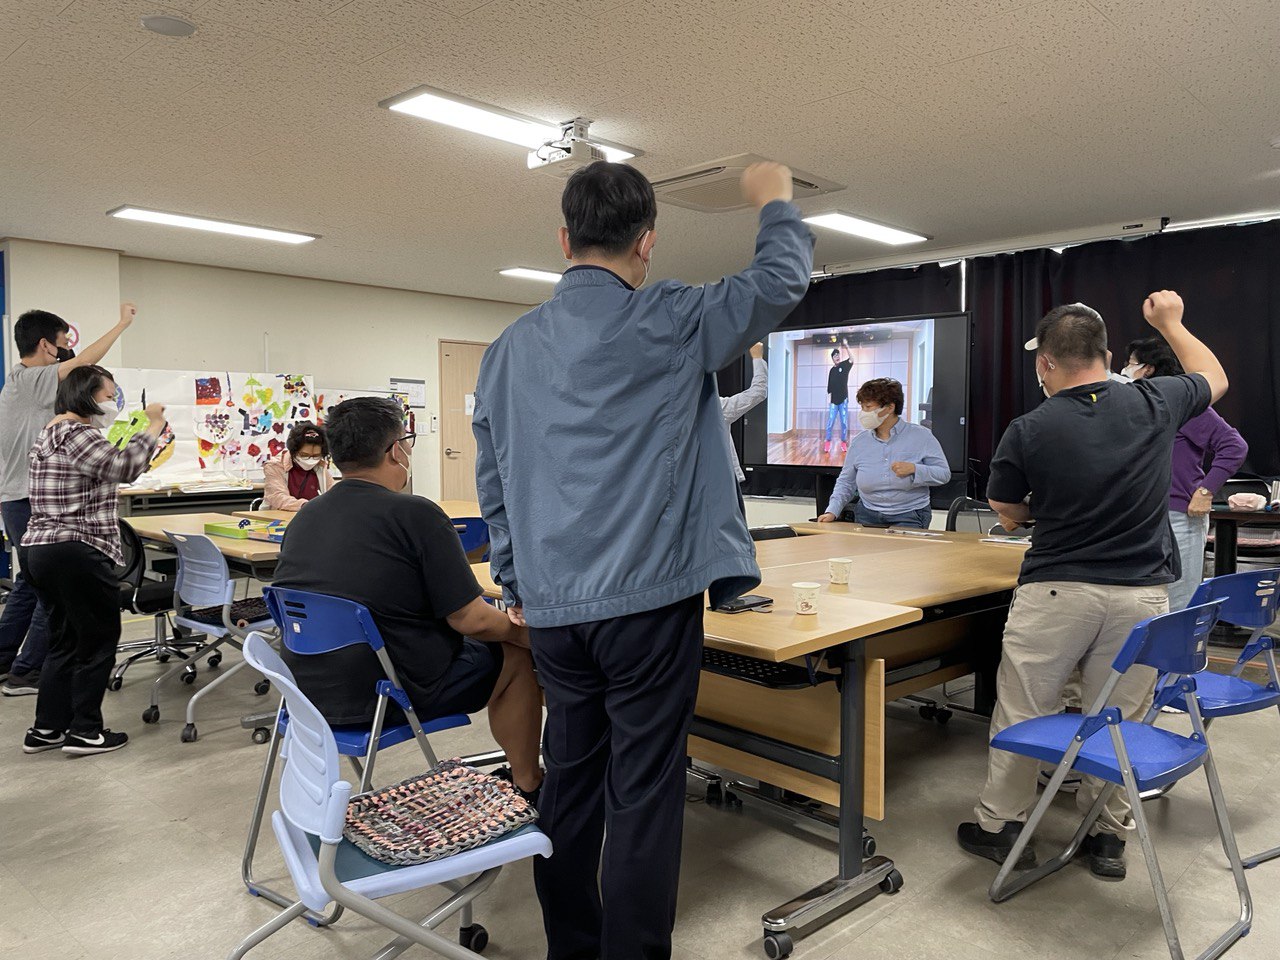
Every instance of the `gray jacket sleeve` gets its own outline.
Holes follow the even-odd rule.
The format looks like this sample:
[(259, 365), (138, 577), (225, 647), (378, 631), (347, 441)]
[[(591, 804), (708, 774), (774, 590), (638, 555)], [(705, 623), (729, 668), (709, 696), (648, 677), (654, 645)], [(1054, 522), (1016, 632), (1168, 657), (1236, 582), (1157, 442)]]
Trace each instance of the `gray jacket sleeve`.
[(689, 356), (705, 371), (714, 374), (779, 325), (790, 314), (808, 290), (812, 270), (814, 238), (794, 205), (775, 200), (761, 210), (754, 260), (744, 271), (701, 287), (671, 285), (664, 300), (675, 324), (677, 336)]
[(476, 466), (477, 493), (482, 516), (489, 528), (491, 569), (494, 580), (502, 588), (504, 601), (510, 605), (519, 604), (512, 547), (502, 482), (486, 410), (481, 395), (477, 391), (471, 427), (477, 443)]
[(732, 396), (719, 398), (726, 424), (731, 425), (766, 398), (768, 385), (767, 363), (762, 359), (754, 359), (753, 364), (753, 373), (751, 383), (747, 389)]

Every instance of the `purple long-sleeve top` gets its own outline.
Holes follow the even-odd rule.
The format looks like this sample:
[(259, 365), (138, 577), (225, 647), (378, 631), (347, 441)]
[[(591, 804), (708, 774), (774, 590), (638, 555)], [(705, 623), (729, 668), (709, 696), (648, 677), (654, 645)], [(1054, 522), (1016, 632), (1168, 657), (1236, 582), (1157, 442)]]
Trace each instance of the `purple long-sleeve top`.
[[(1171, 486), (1169, 502), (1171, 511), (1186, 512), (1190, 499), (1197, 489), (1203, 486), (1215, 494), (1242, 464), (1249, 448), (1242, 435), (1211, 408), (1187, 422), (1176, 435), (1172, 458)], [(1207, 473), (1203, 465), (1207, 454), (1212, 459)]]

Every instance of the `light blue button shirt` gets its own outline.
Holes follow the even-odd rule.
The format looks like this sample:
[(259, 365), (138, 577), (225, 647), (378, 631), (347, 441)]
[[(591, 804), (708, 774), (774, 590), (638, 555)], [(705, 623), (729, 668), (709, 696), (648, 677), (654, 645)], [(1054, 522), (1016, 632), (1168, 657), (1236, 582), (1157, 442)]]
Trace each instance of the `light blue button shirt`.
[[(826, 512), (839, 516), (856, 491), (869, 509), (886, 514), (898, 514), (930, 506), (929, 487), (949, 482), (952, 473), (938, 441), (928, 428), (900, 419), (891, 429), (888, 440), (881, 440), (873, 430), (864, 430), (853, 437)], [(916, 471), (912, 476), (898, 477), (890, 467), (895, 462), (915, 463)]]

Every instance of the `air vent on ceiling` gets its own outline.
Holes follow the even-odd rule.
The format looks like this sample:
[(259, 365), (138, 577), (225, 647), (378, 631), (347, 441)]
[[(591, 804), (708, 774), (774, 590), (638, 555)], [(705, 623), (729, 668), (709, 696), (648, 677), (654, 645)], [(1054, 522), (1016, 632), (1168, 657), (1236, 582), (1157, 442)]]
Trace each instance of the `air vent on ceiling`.
[[(658, 200), (701, 212), (720, 213), (744, 208), (749, 205), (742, 197), (738, 182), (745, 168), (766, 158), (751, 154), (744, 154), (699, 164), (652, 182)], [(844, 189), (842, 185), (793, 168), (794, 195), (797, 200), (829, 193)]]

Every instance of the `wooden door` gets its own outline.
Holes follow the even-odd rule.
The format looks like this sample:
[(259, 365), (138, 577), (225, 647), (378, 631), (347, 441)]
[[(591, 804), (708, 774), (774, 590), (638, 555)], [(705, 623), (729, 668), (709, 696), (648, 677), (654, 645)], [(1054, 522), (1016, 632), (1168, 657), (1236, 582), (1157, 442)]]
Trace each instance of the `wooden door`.
[(439, 345), (439, 378), (441, 393), (441, 500), (458, 500), (473, 501), (477, 499), (475, 477), (476, 447), (471, 427), (473, 397), (481, 360), (488, 343), (442, 340)]

